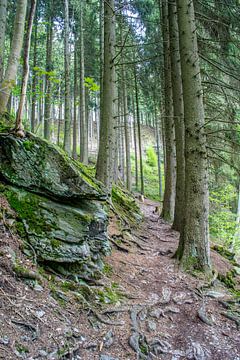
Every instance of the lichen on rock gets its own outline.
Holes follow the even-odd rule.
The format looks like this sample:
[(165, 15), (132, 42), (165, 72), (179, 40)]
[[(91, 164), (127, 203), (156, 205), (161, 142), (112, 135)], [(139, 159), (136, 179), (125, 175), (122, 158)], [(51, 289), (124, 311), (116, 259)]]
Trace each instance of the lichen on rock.
[(101, 258), (109, 252), (110, 248), (107, 236), (107, 215), (104, 209), (104, 201), (107, 197), (102, 184), (95, 180), (88, 172), (86, 167), (68, 157), (65, 152), (51, 144), (30, 134), (24, 139), (17, 138), (10, 134), (0, 134), (0, 178), (4, 185), (3, 193), (10, 205), (17, 215), (16, 229), (22, 237), (25, 237), (37, 256), (38, 261), (49, 262), (56, 266), (63, 266), (81, 274), (101, 270), (103, 266)]
[(23, 139), (18, 138), (10, 134), (0, 134), (0, 152), (1, 156), (0, 167), (0, 173), (2, 178), (13, 185), (19, 186), (25, 188), (29, 191), (35, 192), (54, 199), (61, 199), (61, 201), (78, 201), (84, 199), (106, 200), (107, 195), (102, 184), (90, 176), (86, 167), (71, 158), (62, 150), (56, 146), (27, 132), (27, 137)]

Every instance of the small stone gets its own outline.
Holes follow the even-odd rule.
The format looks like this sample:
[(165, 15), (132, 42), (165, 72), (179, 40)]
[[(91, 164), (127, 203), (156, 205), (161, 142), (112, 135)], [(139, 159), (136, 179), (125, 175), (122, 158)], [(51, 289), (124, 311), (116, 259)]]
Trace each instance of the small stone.
[(119, 359), (108, 355), (102, 354), (101, 354), (99, 358), (99, 360), (119, 360)]
[(152, 332), (150, 331), (156, 331), (156, 327), (157, 327), (155, 322), (150, 320), (148, 320), (147, 325), (148, 331)]
[(39, 292), (43, 291), (43, 287), (41, 285), (37, 284), (34, 285), (34, 290)]
[(159, 319), (161, 317), (159, 316), (164, 316), (164, 312), (161, 308), (157, 308), (159, 309), (156, 309), (150, 312), (150, 314), (149, 314), (151, 317)]
[(108, 348), (113, 344), (114, 340), (114, 336), (112, 330), (109, 330), (105, 336), (103, 340), (104, 341), (104, 345), (107, 349)]
[(48, 353), (44, 350), (39, 350), (39, 355), (43, 357), (47, 357), (48, 355)]
[(38, 318), (42, 318), (45, 314), (45, 311), (41, 310), (37, 311), (36, 310), (36, 315)]
[(4, 336), (0, 338), (0, 344), (7, 345), (9, 344), (10, 340), (7, 336)]

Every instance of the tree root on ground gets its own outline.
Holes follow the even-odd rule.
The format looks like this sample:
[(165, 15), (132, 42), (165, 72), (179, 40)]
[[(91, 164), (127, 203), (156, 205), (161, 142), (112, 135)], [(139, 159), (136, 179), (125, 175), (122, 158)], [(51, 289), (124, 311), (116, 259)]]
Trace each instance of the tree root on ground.
[(240, 330), (240, 317), (234, 315), (234, 314), (227, 312), (221, 312), (221, 316), (222, 315), (230, 320), (234, 321), (237, 327), (237, 330)]

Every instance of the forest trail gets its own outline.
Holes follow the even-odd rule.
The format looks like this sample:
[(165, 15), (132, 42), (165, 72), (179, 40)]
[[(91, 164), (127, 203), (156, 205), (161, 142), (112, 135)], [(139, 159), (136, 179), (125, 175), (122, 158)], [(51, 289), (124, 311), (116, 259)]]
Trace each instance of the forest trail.
[[(144, 222), (132, 235), (141, 242), (140, 248), (130, 254), (116, 250), (108, 260), (113, 269), (112, 279), (117, 283), (122, 285), (130, 294), (134, 294), (136, 299), (128, 299), (129, 312), (120, 313), (116, 318), (124, 321), (126, 326), (114, 328), (114, 344), (108, 349), (103, 348), (102, 353), (110, 355), (117, 359), (137, 359), (138, 357), (130, 348), (129, 344), (132, 335), (133, 344), (136, 331), (136, 327), (142, 343), (140, 349), (144, 353), (147, 349), (152, 352), (152, 357), (139, 356), (139, 359), (162, 359), (166, 360), (189, 359), (214, 359), (219, 360), (224, 359), (235, 360), (240, 359), (240, 336), (235, 324), (221, 315), (224, 309), (218, 300), (230, 299), (225, 287), (219, 282), (213, 287), (207, 287), (204, 281), (182, 272), (172, 257), (177, 247), (178, 233), (172, 230), (169, 224), (160, 219), (158, 215), (153, 214), (156, 205), (160, 205), (149, 200), (140, 206), (145, 216)], [(224, 271), (229, 264), (222, 257), (215, 253), (212, 257), (215, 266)], [(199, 319), (198, 311), (205, 306), (205, 314), (208, 320), (212, 319), (213, 325), (208, 325)], [(112, 358), (101, 357), (105, 360)], [(98, 360), (98, 355), (93, 358)]]
[[(105, 281), (105, 286), (116, 284), (117, 288), (124, 294), (123, 298), (117, 299), (117, 304), (104, 304), (97, 314), (86, 306), (87, 312), (82, 310), (83, 306), (76, 301), (76, 290), (68, 288), (68, 292), (59, 291), (65, 285), (64, 278), (48, 276), (48, 281), (33, 287), (19, 280), (10, 269), (9, 264), (13, 249), (24, 265), (32, 267), (29, 260), (23, 257), (17, 248), (19, 240), (5, 231), (0, 231), (0, 247), (2, 259), (0, 265), (1, 275), (0, 300), (1, 304), (0, 359), (31, 359), (112, 360), (156, 359), (173, 360), (191, 359), (202, 360), (240, 360), (240, 336), (235, 322), (220, 314), (227, 311), (219, 300), (227, 300), (231, 298), (226, 288), (217, 281), (215, 287), (206, 287), (204, 280), (181, 271), (172, 256), (177, 246), (178, 234), (166, 223), (152, 213), (157, 203), (147, 200), (140, 205), (145, 217), (143, 221), (136, 230), (131, 229), (132, 245), (128, 247), (128, 252), (116, 248), (106, 260), (110, 270), (108, 276), (100, 281)], [(212, 257), (216, 267), (223, 271), (229, 269), (229, 262), (215, 253)], [(113, 218), (109, 225), (110, 237), (117, 233)], [(199, 318), (198, 313), (204, 305), (206, 312), (200, 311), (200, 316), (205, 322)], [(124, 242), (115, 242), (121, 246), (127, 248)], [(62, 287), (55, 288), (57, 280)], [(92, 284), (91, 289), (100, 289)], [(239, 312), (239, 301), (235, 306)], [(208, 325), (208, 320), (214, 324)]]

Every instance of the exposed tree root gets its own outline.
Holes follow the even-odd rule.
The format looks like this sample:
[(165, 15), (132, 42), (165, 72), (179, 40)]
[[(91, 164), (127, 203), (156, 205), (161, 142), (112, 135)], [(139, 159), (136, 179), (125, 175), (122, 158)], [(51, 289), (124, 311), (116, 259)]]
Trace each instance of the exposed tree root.
[(240, 330), (240, 317), (234, 315), (228, 312), (221, 312), (221, 316), (222, 315), (227, 318), (235, 322), (237, 327), (237, 330)]

